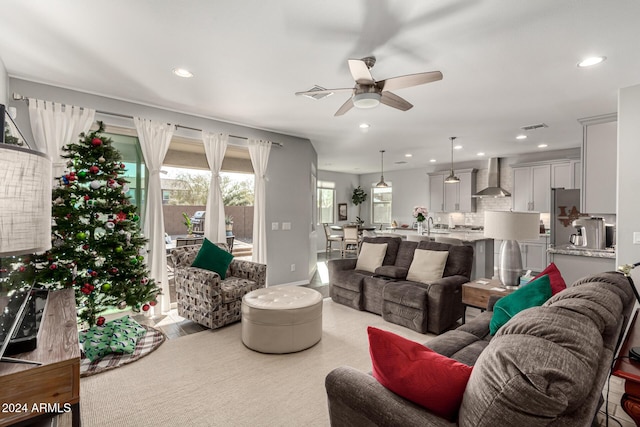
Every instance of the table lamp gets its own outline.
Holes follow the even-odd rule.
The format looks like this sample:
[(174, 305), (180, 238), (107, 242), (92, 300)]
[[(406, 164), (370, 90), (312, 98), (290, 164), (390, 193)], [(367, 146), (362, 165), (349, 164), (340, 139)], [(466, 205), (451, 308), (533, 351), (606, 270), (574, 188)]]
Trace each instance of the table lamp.
[(9, 144), (0, 144), (0, 257), (30, 254), (48, 250), (51, 246), (51, 190), (52, 186), (51, 169), (51, 160), (43, 153)]
[(486, 211), (485, 218), (484, 233), (485, 237), (503, 240), (501, 246), (499, 255), (498, 274), (501, 282), (506, 288), (511, 289), (517, 288), (519, 284), (519, 279), (522, 273), (522, 258), (518, 240), (538, 239), (539, 233), (540, 214), (535, 212), (493, 211)]

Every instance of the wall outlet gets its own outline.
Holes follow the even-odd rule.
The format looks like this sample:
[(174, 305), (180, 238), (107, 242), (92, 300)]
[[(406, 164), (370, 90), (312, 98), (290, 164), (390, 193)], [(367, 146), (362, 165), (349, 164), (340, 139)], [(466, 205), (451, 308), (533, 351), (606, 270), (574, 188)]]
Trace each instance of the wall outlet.
[(291, 230), (291, 223), (289, 222), (283, 222), (282, 225), (282, 230)]
[(295, 272), (296, 270), (296, 266), (295, 264), (291, 264), (291, 272)]
[(271, 226), (271, 230), (274, 231), (278, 230), (279, 229), (279, 225), (278, 222), (272, 222)]
[(633, 232), (633, 244), (636, 245), (640, 245), (640, 232)]

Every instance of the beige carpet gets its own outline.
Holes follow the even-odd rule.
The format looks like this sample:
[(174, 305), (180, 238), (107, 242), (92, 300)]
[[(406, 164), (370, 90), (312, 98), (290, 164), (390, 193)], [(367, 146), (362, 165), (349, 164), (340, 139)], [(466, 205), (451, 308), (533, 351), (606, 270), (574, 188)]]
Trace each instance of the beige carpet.
[(240, 323), (167, 341), (150, 355), (132, 364), (101, 374), (81, 379), (81, 410), (83, 427), (101, 426), (182, 426), (328, 426), (329, 422), (324, 383), (325, 375), (337, 366), (348, 365), (367, 371), (371, 370), (366, 327), (370, 325), (394, 332), (419, 342), (428, 341), (432, 335), (422, 335), (403, 327), (386, 322), (380, 316), (354, 310), (325, 299), (323, 309), (323, 336), (320, 342), (308, 350), (286, 355), (266, 355), (249, 350), (242, 344)]

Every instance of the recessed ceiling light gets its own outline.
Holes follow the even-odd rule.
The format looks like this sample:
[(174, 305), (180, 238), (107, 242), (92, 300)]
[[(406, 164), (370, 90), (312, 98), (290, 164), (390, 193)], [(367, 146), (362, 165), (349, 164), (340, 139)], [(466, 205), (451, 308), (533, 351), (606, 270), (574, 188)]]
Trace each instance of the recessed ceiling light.
[(539, 143), (538, 148), (544, 148), (548, 147), (548, 145), (543, 143), (544, 144), (540, 144)]
[(358, 126), (362, 129), (367, 129), (371, 126), (370, 125), (366, 123), (362, 123)]
[(436, 163), (436, 159), (430, 159), (430, 162), (434, 163), (435, 161)]
[(453, 147), (455, 150), (459, 150), (463, 148), (461, 145), (457, 145)]
[(411, 153), (407, 153), (406, 155), (405, 153), (405, 157), (410, 158), (412, 157), (412, 154)]
[(585, 59), (578, 63), (578, 67), (587, 67), (591, 66), (596, 65), (606, 60), (606, 56), (593, 56), (595, 57), (591, 57), (585, 58)]
[(193, 77), (193, 72), (192, 74), (189, 70), (182, 68), (175, 68), (174, 70), (173, 68), (173, 73), (178, 76), (181, 77), (185, 78), (189, 78)]
[(528, 136), (521, 134), (517, 136), (516, 135), (516, 139), (521, 140), (523, 140), (527, 138), (527, 137)]
[(483, 152), (479, 152), (478, 151), (477, 156), (483, 156), (486, 154)]

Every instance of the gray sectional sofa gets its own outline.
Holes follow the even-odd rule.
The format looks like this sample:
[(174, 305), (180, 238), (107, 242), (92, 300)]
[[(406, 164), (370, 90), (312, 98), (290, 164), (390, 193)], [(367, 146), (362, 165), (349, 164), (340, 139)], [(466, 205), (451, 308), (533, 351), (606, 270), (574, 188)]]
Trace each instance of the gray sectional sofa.
[(334, 369), (326, 378), (331, 426), (467, 426), (471, 427), (518, 426), (590, 426), (602, 402), (602, 392), (617, 346), (629, 320), (635, 300), (628, 279), (620, 273), (610, 272), (586, 277), (549, 299), (543, 306), (531, 308), (518, 313), (492, 336), (488, 334), (492, 311), (486, 311), (458, 329), (447, 332), (425, 343), (432, 350), (474, 367), (465, 390), (457, 421), (450, 422), (391, 392), (370, 375), (346, 366)]
[[(463, 311), (461, 286), (465, 283), (469, 282), (473, 260), (473, 248), (469, 246), (458, 246), (427, 241), (416, 242), (405, 241), (398, 237), (366, 237), (363, 242), (375, 244), (388, 244), (382, 265), (373, 272), (355, 270), (357, 259), (335, 259), (328, 262), (330, 294), (333, 301), (360, 310), (364, 310), (380, 315), (387, 321), (407, 327), (421, 333), (431, 332), (439, 334), (455, 326)], [(449, 252), (442, 279), (427, 284), (406, 280), (407, 275), (416, 249)]]

